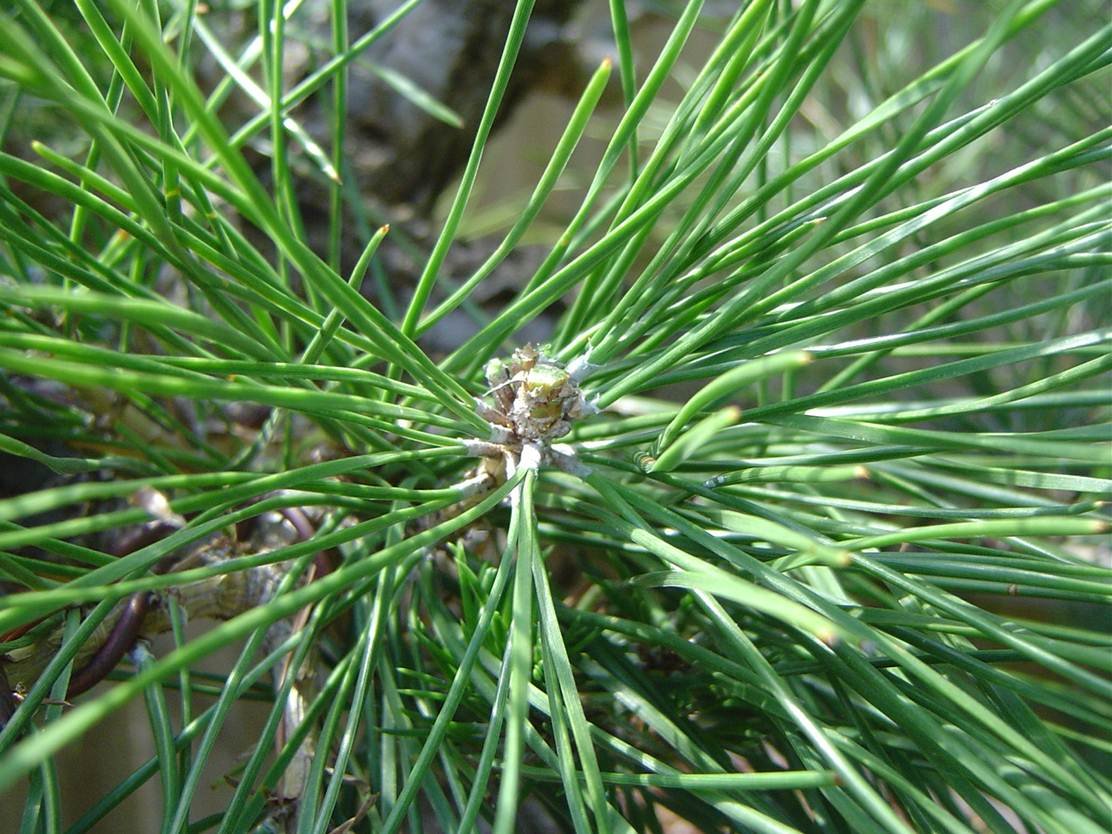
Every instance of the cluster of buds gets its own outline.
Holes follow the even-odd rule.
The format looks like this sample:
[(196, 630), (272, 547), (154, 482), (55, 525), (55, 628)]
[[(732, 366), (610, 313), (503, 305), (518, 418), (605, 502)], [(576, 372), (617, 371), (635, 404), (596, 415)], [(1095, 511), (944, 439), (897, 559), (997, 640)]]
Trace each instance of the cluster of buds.
[(577, 383), (571, 374), (561, 366), (541, 354), (531, 345), (515, 351), (508, 362), (496, 358), (487, 364), (485, 371), (493, 404), (480, 403), (482, 416), (501, 434), (499, 441), (524, 444), (542, 444), (564, 435), (570, 430), (573, 420), (590, 412)]

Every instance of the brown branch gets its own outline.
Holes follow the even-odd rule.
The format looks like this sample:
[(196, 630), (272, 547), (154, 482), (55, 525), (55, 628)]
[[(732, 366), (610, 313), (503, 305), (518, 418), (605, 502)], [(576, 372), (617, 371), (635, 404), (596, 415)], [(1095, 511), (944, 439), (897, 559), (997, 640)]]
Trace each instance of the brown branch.
[[(66, 697), (80, 695), (105, 678), (140, 639), (151, 639), (172, 629), (168, 610), (158, 603), (159, 594), (141, 591), (124, 599), (92, 633), (75, 655), (73, 673)], [(172, 595), (189, 620), (226, 620), (267, 602), (288, 569), (283, 563), (227, 573), (175, 587), (163, 593)], [(179, 566), (217, 565), (247, 553), (258, 554), (283, 544), (310, 539), (316, 531), (304, 512), (296, 508), (284, 508), (244, 525), (245, 546), (237, 546), (236, 536), (216, 535), (194, 546), (187, 554), (169, 553), (152, 570), (158, 575)], [(30, 688), (59, 649), (63, 638), (60, 626), (27, 646), (0, 655), (0, 670), (16, 690)], [(179, 526), (171, 521), (158, 521), (122, 535), (110, 550), (121, 557), (163, 538)], [(316, 576), (328, 571), (331, 553), (318, 554), (315, 571)], [(270, 535), (275, 525), (281, 526), (276, 540)]]
[[(149, 591), (129, 597), (118, 605), (94, 631), (78, 651), (74, 661), (76, 671), (67, 694), (72, 695), (85, 691), (108, 674), (138, 639), (150, 639), (170, 631), (172, 626), (167, 609), (151, 602)], [(176, 587), (169, 591), (190, 620), (208, 619), (227, 620), (266, 602), (276, 583), (286, 571), (285, 565), (269, 565), (228, 573)], [(30, 688), (59, 649), (62, 641), (62, 629), (53, 630), (31, 644), (8, 652), (6, 656), (0, 656), (0, 668), (16, 690)], [(224, 542), (219, 542), (191, 560), (204, 565), (218, 564), (238, 554)], [(145, 605), (136, 600), (140, 598), (147, 598)]]

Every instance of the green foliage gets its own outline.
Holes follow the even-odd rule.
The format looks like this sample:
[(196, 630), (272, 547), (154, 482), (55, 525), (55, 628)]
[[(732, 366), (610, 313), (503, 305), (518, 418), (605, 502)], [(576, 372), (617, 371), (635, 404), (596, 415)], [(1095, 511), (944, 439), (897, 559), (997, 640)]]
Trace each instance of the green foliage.
[[(465, 215), (490, 162), (483, 158), (534, 4), (519, 0), (470, 157), (406, 303), (360, 291), (382, 241), (344, 181), (347, 67), (418, 5), (408, 1), (370, 32), (349, 37), (345, 0), (334, 0), (329, 58), (291, 88), (277, 69), (301, 28), (296, 4), (259, 3), (259, 38), (233, 55), (193, 3), (15, 1), (0, 17), (0, 248), (0, 451), (57, 472), (54, 483), (0, 500), (0, 647), (10, 660), (56, 637), (0, 735), (0, 790), (28, 781), (20, 832), (86, 832), (150, 779), (161, 785), (163, 832), (366, 831), (514, 831), (523, 800), (548, 811), (560, 831), (663, 832), (664, 811), (706, 832), (1099, 832), (1108, 821), (1111, 640), (1103, 629), (1110, 592), (1104, 499), (1110, 494), (1109, 368), (1109, 75), (1112, 23), (1050, 0), (977, 5), (956, 32), (982, 30), (952, 47), (931, 40), (952, 19), (925, 4), (752, 0), (724, 19), (696, 0), (671, 8), (670, 35), (651, 61), (637, 61), (625, 4), (611, 0), (617, 72), (606, 62), (588, 81), (533, 190), (489, 258), (457, 284), (445, 278)], [(621, 113), (573, 211), (536, 270), (448, 357), (429, 356), (420, 337), (472, 295), (530, 232), (591, 128), (608, 82), (622, 89)], [(131, 700), (146, 702), (155, 756), (78, 817), (65, 820), (55, 757)], [(486, 362), (511, 354), (534, 319), (553, 326), (543, 355), (571, 373), (552, 375), (566, 400), (529, 407), (575, 423), (557, 445), (494, 425), (530, 384), (520, 373), (487, 390)], [(140, 645), (107, 686), (62, 705), (82, 655), (130, 597), (156, 591), (176, 645), (158, 657)], [(231, 775), (223, 813), (198, 820), (192, 808), (222, 730), (245, 699), (267, 700), (265, 728)], [(273, 577), (273, 589), (200, 632), (185, 633), (189, 586), (251, 573)], [(270, 513), (307, 511), (314, 522), (301, 538), (160, 567)], [(296, 196), (300, 177), (328, 189), (327, 251), (314, 251)], [(106, 544), (154, 516), (174, 521), (169, 534), (120, 556)], [(298, 119), (298, 103), (322, 101), (331, 135), (322, 145)], [(260, 108), (246, 124), (229, 124), (220, 107), (237, 86)], [(392, 86), (449, 124), (459, 118), (405, 77)], [(230, 646), (240, 657), (215, 683), (196, 664)], [(269, 406), (263, 426), (243, 432), (228, 404)], [(194, 75), (203, 53), (215, 55), (227, 75), (210, 91)], [(363, 257), (344, 275), (342, 245), (356, 237)], [(247, 145), (268, 155), (265, 172), (247, 163)]]

